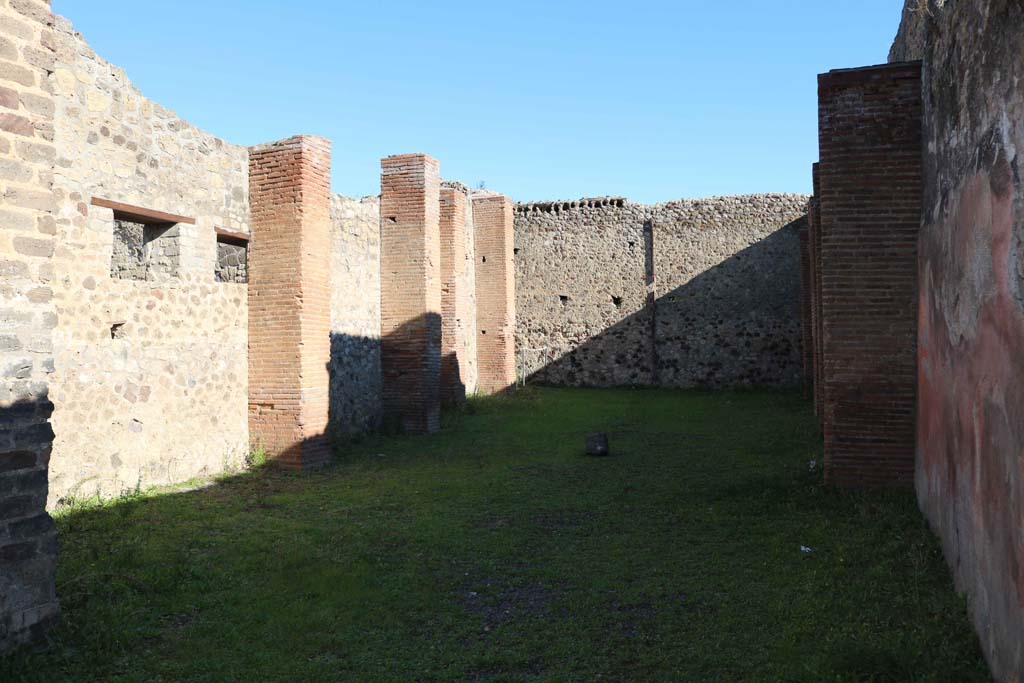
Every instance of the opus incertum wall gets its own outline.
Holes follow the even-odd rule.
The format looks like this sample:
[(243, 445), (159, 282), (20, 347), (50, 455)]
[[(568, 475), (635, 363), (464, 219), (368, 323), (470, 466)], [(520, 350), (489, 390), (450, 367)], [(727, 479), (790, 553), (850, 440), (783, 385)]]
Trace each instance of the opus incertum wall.
[(797, 386), (802, 381), (799, 229), (805, 222), (807, 195), (751, 195), (671, 202), (650, 207), (614, 197), (562, 202), (543, 202), (517, 205), (515, 215), (515, 261), (517, 277), (517, 338), (520, 372), (535, 382), (558, 385), (593, 386), (631, 385), (677, 387)]
[[(68, 497), (110, 496), (155, 485), (169, 484), (241, 467), (249, 450), (246, 397), (248, 312), (246, 283), (217, 281), (219, 231), (233, 232), (244, 246), (249, 222), (248, 149), (223, 141), (188, 124), (171, 111), (145, 98), (119, 68), (99, 57), (65, 18), (56, 17), (53, 31), (56, 61), (50, 83), (54, 93), (54, 193), (57, 207), (54, 294), (58, 320), (54, 335), (55, 371), (52, 378), (55, 441), (50, 470), (50, 505)], [(128, 224), (145, 243), (135, 254), (149, 262), (115, 263), (125, 248), (118, 226)]]

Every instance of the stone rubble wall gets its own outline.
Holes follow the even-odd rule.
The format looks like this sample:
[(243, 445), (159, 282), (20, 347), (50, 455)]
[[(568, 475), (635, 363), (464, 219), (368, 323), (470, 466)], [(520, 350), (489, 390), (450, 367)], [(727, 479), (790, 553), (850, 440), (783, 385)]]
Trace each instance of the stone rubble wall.
[(378, 197), (355, 199), (337, 195), (332, 198), (331, 215), (331, 346), (330, 375), (330, 430), (337, 436), (348, 437), (378, 428), (381, 420), (381, 397), (380, 334), (381, 329), (380, 290), (380, 201)]
[[(1024, 681), (1024, 380), (1024, 187), (1019, 173), (1024, 140), (1024, 6), (1017, 0), (930, 1), (922, 12), (909, 12), (923, 3), (911, 2), (892, 53), (895, 59), (924, 59), (924, 167), (923, 220), (919, 236), (918, 308), (919, 326), (916, 486), (920, 506), (940, 538), (958, 588), (966, 594), (971, 615), (996, 681)], [(916, 22), (926, 22), (922, 38)]]
[(27, 642), (39, 642), (59, 614), (55, 585), (57, 542), (55, 526), (45, 509), (47, 494), (47, 467), (54, 433), (48, 420), (53, 409), (50, 386), (54, 370), (52, 333), (55, 325), (53, 252), (55, 239), (53, 184), (53, 96), (46, 79), (53, 66), (53, 20), (47, 0), (4, 0), (0, 2), (0, 191), (4, 200), (0, 212), (0, 360), (0, 655)]
[(580, 386), (614, 386), (619, 385), (695, 387), (788, 386), (801, 382), (800, 261), (798, 229), (805, 218), (808, 197), (801, 195), (752, 195), (676, 201), (648, 207), (615, 197), (517, 205), (515, 216), (515, 255), (517, 275), (517, 344), (520, 373), (540, 383)]
[(220, 282), (247, 284), (248, 280), (248, 250), (245, 245), (222, 242), (217, 243), (217, 258), (215, 272), (215, 279)]
[[(111, 496), (140, 487), (175, 483), (241, 466), (248, 451), (247, 402), (247, 286), (216, 281), (217, 245), (214, 227), (248, 232), (248, 151), (204, 133), (142, 96), (121, 71), (96, 55), (66, 19), (57, 16), (54, 34), (56, 62), (50, 81), (56, 100), (54, 128), (56, 153), (54, 185), (57, 208), (54, 296), (59, 321), (54, 334), (55, 371), (52, 382), (55, 440), (50, 472), (50, 505), (72, 496)], [(173, 272), (140, 281), (110, 277), (115, 213), (89, 204), (94, 197), (195, 218), (196, 225), (178, 224), (164, 234), (163, 261), (176, 260)]]

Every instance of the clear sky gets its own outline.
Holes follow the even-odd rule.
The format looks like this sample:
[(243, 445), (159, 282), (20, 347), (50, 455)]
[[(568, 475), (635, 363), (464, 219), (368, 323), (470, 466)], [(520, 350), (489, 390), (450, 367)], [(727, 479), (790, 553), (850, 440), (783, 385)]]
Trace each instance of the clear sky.
[(100, 55), (124, 69), (143, 93), (194, 124), (232, 142), (249, 145), (307, 132), (332, 139), (334, 190), (354, 197), (379, 192), (379, 159), (392, 153), (425, 152), (440, 159), (443, 177), (502, 192), (522, 201), (619, 194), (641, 202), (752, 192), (809, 192), (811, 163), (816, 159), (816, 73), (830, 69), (883, 63), (900, 20), (902, 0), (520, 0), (501, 2), (450, 0), (290, 0), (53, 0), (54, 10), (70, 18)]

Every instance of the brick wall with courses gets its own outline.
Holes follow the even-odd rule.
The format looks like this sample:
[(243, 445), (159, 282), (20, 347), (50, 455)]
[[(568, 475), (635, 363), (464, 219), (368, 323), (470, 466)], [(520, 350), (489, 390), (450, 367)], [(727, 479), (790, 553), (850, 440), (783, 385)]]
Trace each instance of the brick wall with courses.
[(440, 428), (441, 313), (440, 230), (440, 178), (438, 160), (423, 154), (407, 154), (388, 157), (381, 161), (381, 326), (382, 348), (382, 399), (386, 424), (411, 432), (434, 432)]
[(819, 76), (820, 159), (819, 163), (823, 341), (823, 414), (826, 480), (841, 486), (876, 486), (909, 485), (913, 474), (916, 386), (916, 297), (917, 239), (921, 207), (921, 115), (920, 66), (904, 65), (835, 71)]
[(535, 382), (578, 386), (651, 385), (676, 387), (787, 386), (801, 382), (800, 272), (798, 227), (805, 218), (807, 197), (803, 195), (754, 195), (678, 201), (648, 207), (620, 198), (585, 199), (572, 202), (542, 202), (518, 205), (515, 214), (517, 360)]
[(486, 395), (499, 393), (513, 386), (516, 381), (515, 346), (516, 313), (514, 247), (514, 204), (510, 198), (493, 192), (478, 191), (471, 194), (475, 237), (474, 253), (477, 305), (477, 352), (479, 392)]
[(46, 78), (53, 65), (52, 17), (48, 3), (34, 0), (0, 1), (0, 190), (4, 199), (0, 215), (0, 462), (0, 654), (26, 642), (40, 639), (59, 614), (54, 584), (57, 550), (55, 528), (45, 509), (47, 493), (47, 465), (50, 457), (53, 432), (47, 420), (52, 410), (48, 388), (53, 372), (52, 332), (56, 322), (53, 300), (54, 205), (53, 200), (53, 99)]
[(313, 136), (297, 136), (250, 148), (250, 189), (252, 244), (250, 255), (249, 311), (249, 435), (253, 449), (264, 448), (268, 458), (285, 467), (309, 469), (325, 465), (331, 454), (326, 433), (329, 419), (331, 304), (331, 201), (330, 188), (331, 146), (329, 140)]
[(467, 396), (478, 393), (478, 364), (475, 249), (475, 234), (472, 203), (469, 190), (463, 184), (452, 181), (442, 181), (440, 230), (441, 236), (442, 332), (442, 402), (451, 405), (461, 404)]
[[(59, 323), (54, 336), (56, 367), (53, 382), (55, 444), (51, 468), (50, 502), (70, 496), (113, 495), (140, 487), (173, 483), (240, 467), (248, 450), (247, 407), (247, 286), (214, 281), (217, 247), (214, 226), (248, 231), (248, 150), (222, 141), (189, 125), (170, 111), (144, 98), (120, 69), (99, 58), (65, 18), (56, 17), (56, 64), (50, 82), (57, 102), (55, 119), (57, 227), (54, 291)], [(112, 210), (89, 205), (95, 197), (196, 218), (196, 225), (178, 224), (178, 275), (155, 282), (111, 278), (114, 220)]]

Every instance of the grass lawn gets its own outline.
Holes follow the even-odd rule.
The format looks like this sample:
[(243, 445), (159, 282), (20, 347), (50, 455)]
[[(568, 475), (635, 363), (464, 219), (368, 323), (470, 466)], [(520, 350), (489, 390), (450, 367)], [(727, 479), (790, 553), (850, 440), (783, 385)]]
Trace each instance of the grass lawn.
[[(845, 494), (826, 489), (808, 463), (821, 456), (810, 408), (797, 393), (715, 393), (632, 390), (530, 389), (515, 397), (474, 402), (466, 412), (448, 417), (443, 433), (429, 437), (372, 437), (346, 448), (332, 468), (308, 475), (257, 470), (196, 491), (138, 496), (101, 506), (71, 508), (59, 514), (62, 549), (58, 586), (65, 616), (49, 652), (0, 660), (0, 681), (409, 681), (988, 681), (987, 670), (938, 548), (919, 515), (911, 493)], [(590, 460), (581, 454), (587, 431), (610, 431), (613, 456)]]

